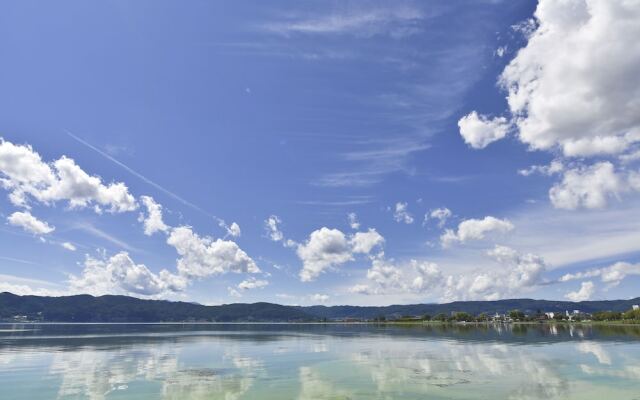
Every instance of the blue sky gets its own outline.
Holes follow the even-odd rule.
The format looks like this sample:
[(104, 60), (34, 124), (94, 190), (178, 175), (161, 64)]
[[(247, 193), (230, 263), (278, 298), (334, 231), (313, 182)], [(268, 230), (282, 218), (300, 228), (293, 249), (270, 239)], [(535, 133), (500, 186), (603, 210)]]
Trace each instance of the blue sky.
[(639, 53), (630, 38), (637, 37), (639, 4), (574, 0), (561, 4), (548, 1), (296, 2), (3, 2), (0, 17), (0, 131), (1, 225), (0, 230), (0, 289), (23, 294), (112, 293), (193, 301), (209, 304), (264, 301), (292, 304), (382, 304), (521, 297), (582, 300), (635, 297), (640, 279), (640, 156)]

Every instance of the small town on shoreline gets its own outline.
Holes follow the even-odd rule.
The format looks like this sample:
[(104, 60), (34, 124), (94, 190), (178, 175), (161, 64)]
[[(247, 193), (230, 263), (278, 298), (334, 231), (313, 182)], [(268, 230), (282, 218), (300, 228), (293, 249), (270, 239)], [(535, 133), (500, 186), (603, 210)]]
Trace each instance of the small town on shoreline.
[[(518, 310), (513, 310), (508, 313), (501, 314), (497, 313), (490, 315), (486, 313), (481, 313), (475, 316), (465, 312), (452, 312), (448, 315), (444, 313), (440, 313), (434, 316), (427, 315), (419, 316), (403, 316), (396, 318), (389, 318), (382, 316), (373, 319), (373, 322), (433, 322), (485, 323), (489, 322), (498, 323), (533, 322), (582, 322), (586, 323), (591, 322), (611, 322), (640, 323), (640, 305), (633, 305), (631, 309), (625, 312), (609, 311), (603, 311), (591, 313), (583, 312), (577, 309), (571, 310), (567, 310), (563, 313), (553, 312), (545, 312), (539, 309), (535, 313), (527, 314)], [(342, 322), (367, 322), (364, 320), (351, 318), (347, 318)]]

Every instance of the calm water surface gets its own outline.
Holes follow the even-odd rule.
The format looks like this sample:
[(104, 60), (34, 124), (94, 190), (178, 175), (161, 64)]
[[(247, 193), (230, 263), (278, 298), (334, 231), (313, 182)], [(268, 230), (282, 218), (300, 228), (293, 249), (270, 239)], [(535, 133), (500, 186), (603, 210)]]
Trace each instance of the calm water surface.
[(575, 399), (640, 400), (640, 328), (605, 327), (529, 326), (446, 327), (442, 326), (403, 327), (351, 325), (0, 325), (0, 398), (5, 399), (304, 399)]

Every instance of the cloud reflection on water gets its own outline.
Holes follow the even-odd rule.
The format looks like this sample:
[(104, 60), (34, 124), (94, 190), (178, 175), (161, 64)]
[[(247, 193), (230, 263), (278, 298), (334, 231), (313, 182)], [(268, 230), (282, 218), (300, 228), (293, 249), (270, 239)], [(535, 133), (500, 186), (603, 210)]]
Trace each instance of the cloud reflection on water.
[(6, 372), (18, 365), (46, 365), (45, 373), (55, 384), (55, 392), (50, 395), (43, 392), (43, 398), (107, 400), (111, 398), (212, 399), (228, 400), (296, 398), (300, 400), (321, 399), (421, 399), (426, 397), (475, 399), (500, 398), (515, 400), (540, 399), (588, 399), (604, 390), (615, 391), (619, 398), (626, 398), (627, 390), (640, 390), (640, 349), (637, 341), (615, 329), (611, 331), (613, 340), (602, 340), (601, 334), (588, 328), (559, 326), (554, 330), (499, 326), (478, 328), (398, 329), (346, 328), (328, 332), (325, 326), (296, 332), (293, 328), (281, 333), (245, 330), (191, 334), (183, 336), (133, 335), (129, 338), (118, 336), (46, 338), (33, 343), (27, 340), (4, 341), (0, 351), (0, 384), (5, 383)]

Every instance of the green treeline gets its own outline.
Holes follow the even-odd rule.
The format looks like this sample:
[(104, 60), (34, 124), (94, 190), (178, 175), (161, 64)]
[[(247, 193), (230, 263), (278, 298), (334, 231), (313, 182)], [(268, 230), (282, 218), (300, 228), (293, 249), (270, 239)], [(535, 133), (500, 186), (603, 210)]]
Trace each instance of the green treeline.
[(592, 316), (592, 320), (597, 321), (623, 321), (627, 320), (634, 321), (640, 321), (640, 309), (634, 309), (624, 312), (617, 312), (609, 311), (595, 312)]
[[(539, 310), (531, 314), (526, 314), (519, 310), (512, 310), (504, 315), (494, 316), (490, 316), (486, 313), (482, 313), (475, 315), (465, 312), (454, 312), (449, 315), (442, 313), (437, 314), (433, 316), (427, 314), (420, 316), (404, 316), (391, 320), (394, 322), (410, 322), (427, 321), (450, 322), (487, 322), (491, 321), (528, 322), (555, 321), (571, 321), (575, 322), (586, 321), (623, 321), (640, 322), (640, 309), (633, 309), (625, 312), (607, 311), (601, 311), (590, 314), (573, 314), (569, 317), (564, 313), (557, 313), (551, 317)], [(382, 315), (373, 320), (379, 322), (390, 321)]]

